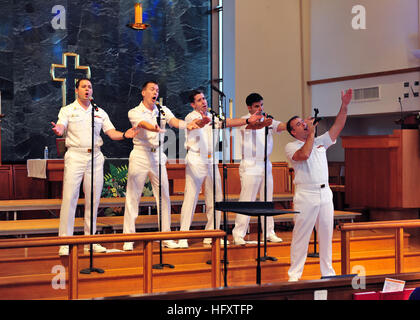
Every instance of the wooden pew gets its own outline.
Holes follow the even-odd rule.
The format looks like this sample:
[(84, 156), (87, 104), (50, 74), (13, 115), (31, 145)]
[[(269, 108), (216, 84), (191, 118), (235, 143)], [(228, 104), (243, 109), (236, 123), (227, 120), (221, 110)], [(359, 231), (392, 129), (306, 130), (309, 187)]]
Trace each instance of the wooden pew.
[[(51, 218), (49, 219), (40, 219), (20, 220), (0, 221), (0, 236), (10, 236), (36, 234), (58, 234), (59, 218)], [(102, 233), (106, 231), (117, 233), (122, 231), (123, 227), (123, 216), (115, 216), (111, 217), (97, 217), (97, 231)], [(136, 221), (136, 228), (139, 232), (151, 229), (157, 229), (158, 225), (158, 219), (157, 215), (139, 215)], [(335, 211), (334, 218), (336, 221), (351, 220), (362, 214), (357, 212)], [(195, 213), (192, 224), (193, 227), (204, 227), (207, 222), (207, 218), (205, 213)], [(286, 214), (273, 217), (276, 223), (293, 222), (294, 214)], [(180, 228), (180, 214), (171, 214), (171, 225), (174, 230)], [(75, 218), (75, 232), (83, 232), (83, 218)], [(229, 226), (233, 226), (235, 222), (235, 214), (229, 211), (227, 222)], [(250, 224), (257, 224), (257, 217), (251, 217)]]
[[(45, 210), (50, 212), (53, 210), (59, 210), (61, 206), (61, 199), (27, 199), (23, 200), (0, 200), (0, 212), (14, 212), (14, 220), (17, 220), (17, 212), (22, 211)], [(99, 208), (118, 207), (125, 207), (125, 198), (120, 198), (101, 198)], [(290, 193), (281, 193), (272, 195), (274, 202), (289, 203), (293, 200), (293, 195)], [(142, 197), (139, 206), (154, 207), (156, 206), (156, 201), (154, 197)], [(176, 206), (182, 205), (184, 199), (184, 195), (174, 195), (170, 197), (171, 199), (171, 205)], [(229, 201), (236, 201), (240, 198), (238, 194), (234, 194), (227, 197)], [(201, 205), (205, 204), (204, 195), (200, 195), (197, 204)], [(84, 206), (84, 199), (78, 199), (78, 206)]]

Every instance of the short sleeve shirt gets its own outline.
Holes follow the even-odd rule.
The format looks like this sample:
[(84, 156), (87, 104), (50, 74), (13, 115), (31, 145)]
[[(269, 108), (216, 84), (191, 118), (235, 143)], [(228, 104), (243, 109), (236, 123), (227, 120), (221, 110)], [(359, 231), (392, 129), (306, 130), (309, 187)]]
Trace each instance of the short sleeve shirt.
[[(209, 154), (213, 154), (213, 148), (212, 146), (213, 142), (212, 127), (212, 123), (208, 123), (202, 128), (197, 129), (188, 131), (186, 129), (186, 135), (185, 148), (190, 151), (197, 153), (200, 153), (203, 157), (203, 159), (207, 159)], [(194, 110), (186, 116), (185, 121), (188, 124), (197, 119), (202, 119), (202, 115), (198, 112)], [(218, 136), (219, 130), (216, 130), (221, 127), (221, 123), (216, 117), (215, 122), (215, 127), (216, 129), (214, 133), (215, 134), (214, 139), (217, 143), (219, 135)], [(212, 118), (211, 113), (206, 115), (210, 118)]]
[(332, 145), (336, 143), (336, 141), (332, 141), (328, 131), (322, 135), (316, 138), (315, 138), (312, 151), (310, 157), (305, 161), (294, 161), (292, 158), (297, 151), (303, 147), (304, 143), (305, 142), (297, 140), (286, 145), (285, 149), (286, 155), (295, 171), (295, 175), (294, 182), (296, 185), (301, 184), (319, 184), (328, 183), (328, 163), (326, 153), (327, 149)]
[[(265, 150), (265, 128), (258, 129), (256, 130), (246, 129), (247, 125), (245, 125), (240, 127), (240, 141), (239, 146), (242, 153), (242, 159), (246, 161), (264, 160)], [(273, 119), (272, 125), (269, 126), (267, 138), (267, 156), (270, 156), (273, 150), (273, 132), (278, 134), (278, 126), (282, 123)], [(242, 117), (244, 119), (251, 118), (251, 113)]]
[[(73, 103), (61, 108), (58, 117), (57, 125), (58, 124), (64, 125), (66, 129), (66, 141), (65, 143), (67, 148), (73, 147), (82, 148), (92, 148), (92, 106), (91, 104), (86, 111), (76, 99)], [(103, 145), (103, 141), (100, 135), (101, 129), (105, 132), (115, 128), (109, 118), (108, 114), (102, 109), (98, 107), (98, 111), (94, 111), (94, 143), (95, 147), (99, 147)]]
[[(128, 113), (128, 117), (133, 127), (137, 127), (140, 122), (145, 121), (150, 123), (153, 125), (157, 125), (158, 118), (159, 112), (156, 106), (154, 106), (153, 110), (149, 110), (141, 101), (140, 105), (132, 109)], [(133, 140), (133, 144), (139, 146), (152, 147), (157, 148), (159, 145), (159, 133), (143, 129), (135, 136)], [(161, 123), (160, 128), (164, 129), (169, 122), (175, 117), (173, 113), (166, 106), (161, 106), (166, 116), (161, 116)], [(164, 134), (161, 134), (161, 143), (164, 139)]]

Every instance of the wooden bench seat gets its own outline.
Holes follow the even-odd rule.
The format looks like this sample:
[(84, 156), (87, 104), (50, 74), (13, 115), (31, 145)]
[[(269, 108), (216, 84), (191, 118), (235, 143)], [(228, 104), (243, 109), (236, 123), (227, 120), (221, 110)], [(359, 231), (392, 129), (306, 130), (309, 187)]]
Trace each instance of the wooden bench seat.
[[(0, 221), (0, 236), (39, 234), (58, 234), (59, 218), (51, 218), (49, 219), (15, 220), (5, 221)], [(121, 232), (123, 228), (123, 216), (115, 216), (111, 217), (97, 217), (97, 231), (102, 233), (106, 229), (112, 232)], [(157, 215), (140, 215), (136, 221), (136, 230), (141, 231), (148, 229), (157, 229), (158, 223), (158, 219)], [(358, 212), (335, 211), (334, 220), (352, 220), (356, 217), (362, 214)], [(204, 227), (207, 222), (207, 218), (205, 213), (195, 213), (192, 224), (193, 227)], [(289, 222), (293, 221), (294, 214), (285, 214), (273, 217), (276, 223)], [(172, 228), (176, 229), (180, 227), (180, 214), (171, 214), (171, 224)], [(83, 218), (75, 218), (75, 232), (83, 232)], [(227, 217), (229, 227), (235, 224), (235, 213), (228, 212)], [(250, 224), (257, 224), (257, 217), (251, 217)]]
[[(14, 220), (17, 220), (17, 212), (22, 211), (27, 211), (44, 210), (48, 211), (55, 210), (60, 210), (62, 199), (27, 199), (23, 200), (0, 200), (0, 212), (14, 212)], [(99, 208), (118, 207), (125, 207), (125, 198), (120, 198), (101, 198)], [(273, 195), (274, 202), (280, 202), (284, 203), (291, 202), (294, 196), (290, 193), (280, 193)], [(156, 207), (156, 201), (154, 197), (142, 197), (139, 206), (144, 207)], [(171, 205), (176, 206), (182, 205), (184, 199), (184, 195), (171, 195)], [(239, 195), (230, 195), (227, 197), (229, 201), (236, 201), (239, 199)], [(201, 205), (205, 204), (204, 195), (200, 195), (197, 204)], [(78, 199), (78, 206), (84, 206), (84, 199)]]

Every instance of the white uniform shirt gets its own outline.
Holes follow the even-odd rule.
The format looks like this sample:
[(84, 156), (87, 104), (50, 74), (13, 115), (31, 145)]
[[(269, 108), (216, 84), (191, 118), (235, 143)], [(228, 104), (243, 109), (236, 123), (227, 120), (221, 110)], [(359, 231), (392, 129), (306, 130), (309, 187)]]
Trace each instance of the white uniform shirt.
[[(255, 163), (256, 160), (260, 162), (264, 161), (265, 149), (265, 128), (254, 130), (250, 130), (246, 129), (247, 125), (245, 125), (240, 127), (240, 135), (239, 146), (242, 153), (242, 162), (247, 163)], [(269, 128), (267, 138), (267, 158), (271, 155), (273, 148), (273, 131), (278, 134), (278, 126), (282, 123), (273, 119), (272, 125)], [(251, 114), (241, 117), (244, 119), (250, 118)]]
[[(66, 136), (66, 141), (65, 143), (67, 148), (75, 147), (80, 148), (92, 148), (92, 128), (91, 124), (92, 112), (92, 105), (86, 110), (81, 106), (77, 100), (73, 102), (73, 103), (61, 108), (58, 117), (57, 123), (65, 126), (67, 131)], [(103, 141), (100, 135), (101, 129), (105, 132), (115, 128), (106, 112), (102, 109), (98, 107), (98, 111), (94, 111), (94, 120), (95, 124), (94, 135), (94, 142), (95, 148), (99, 147), (103, 145)]]
[(310, 157), (305, 161), (296, 161), (292, 160), (295, 152), (302, 148), (305, 142), (297, 140), (287, 144), (285, 148), (286, 154), (294, 169), (295, 173), (294, 183), (297, 185), (302, 184), (328, 184), (328, 162), (326, 154), (327, 149), (332, 145), (336, 143), (336, 141), (332, 141), (328, 131), (322, 135), (316, 138), (315, 138), (312, 151)]
[[(213, 151), (213, 144), (212, 125), (211, 121), (202, 128), (197, 129), (189, 131), (185, 129), (186, 136), (185, 147), (187, 150), (196, 154), (200, 154), (202, 159), (206, 162), (212, 157)], [(202, 115), (198, 112), (194, 110), (186, 116), (185, 121), (188, 124), (197, 119), (202, 119)], [(219, 134), (219, 130), (217, 130), (221, 127), (221, 123), (216, 117), (215, 122), (215, 135), (214, 140), (217, 146)], [(212, 118), (211, 114), (207, 113), (208, 118)]]
[[(137, 127), (140, 122), (146, 121), (154, 125), (158, 124), (157, 123), (157, 119), (159, 112), (155, 105), (153, 111), (149, 110), (141, 101), (140, 105), (132, 109), (128, 113), (128, 117), (133, 127)], [(157, 148), (159, 145), (159, 133), (146, 130), (140, 130), (140, 131), (133, 140), (133, 144), (136, 146), (143, 146), (153, 148)], [(172, 118), (175, 118), (174, 114), (166, 107), (162, 106), (165, 116), (161, 115), (161, 123), (160, 128), (163, 129), (166, 127), (166, 123), (169, 123)], [(163, 143), (165, 134), (161, 134), (161, 142)]]

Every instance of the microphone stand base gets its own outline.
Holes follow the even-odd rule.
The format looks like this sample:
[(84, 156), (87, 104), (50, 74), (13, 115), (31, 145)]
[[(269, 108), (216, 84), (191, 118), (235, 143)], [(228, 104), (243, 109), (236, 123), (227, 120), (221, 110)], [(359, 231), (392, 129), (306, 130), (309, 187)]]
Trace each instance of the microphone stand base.
[[(260, 259), (261, 262), (270, 261), (278, 261), (278, 259), (274, 257), (266, 256), (262, 257)], [(258, 261), (258, 258), (255, 260)]]
[[(210, 261), (209, 259), (206, 263), (206, 264), (211, 265), (212, 263), (211, 259)], [(224, 263), (225, 261), (225, 259), (224, 261), (222, 258), (221, 263)], [(229, 261), (227, 261), (226, 260), (226, 264), (229, 264)]]
[(319, 258), (319, 254), (317, 253), (311, 253), (307, 255), (308, 257), (315, 258)]
[(105, 273), (105, 271), (101, 269), (97, 268), (86, 268), (88, 269), (83, 269), (79, 272), (82, 274), (86, 274), (97, 273), (101, 274)]
[(173, 265), (169, 264), (155, 264), (157, 265), (153, 265), (152, 268), (152, 269), (156, 269), (161, 270), (165, 268), (165, 267), (173, 269), (174, 268), (176, 268)]

